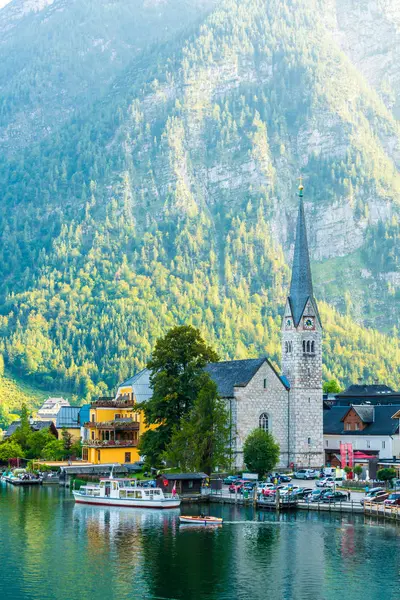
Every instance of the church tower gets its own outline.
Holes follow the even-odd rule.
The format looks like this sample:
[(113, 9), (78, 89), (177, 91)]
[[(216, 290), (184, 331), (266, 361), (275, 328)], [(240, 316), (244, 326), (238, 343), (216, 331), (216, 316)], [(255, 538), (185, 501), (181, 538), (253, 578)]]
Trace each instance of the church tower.
[(290, 291), (286, 304), (282, 328), (282, 372), (290, 383), (289, 402), (288, 434), (289, 448), (289, 463), (293, 463), (297, 467), (321, 467), (324, 463), (323, 436), (322, 358), (322, 327), (318, 310), (313, 291), (303, 199), (303, 185), (299, 186), (299, 207)]

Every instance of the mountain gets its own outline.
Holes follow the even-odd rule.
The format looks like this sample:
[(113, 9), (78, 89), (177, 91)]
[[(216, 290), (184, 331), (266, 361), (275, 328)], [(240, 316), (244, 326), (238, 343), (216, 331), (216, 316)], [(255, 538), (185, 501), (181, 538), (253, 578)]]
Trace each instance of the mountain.
[[(336, 376), (343, 384), (363, 378), (399, 385), (400, 344), (398, 339), (400, 284), (398, 243), (400, 194), (398, 101), (400, 94), (396, 57), (399, 14), (386, 0), (215, 0), (62, 0), (32, 1), (14, 0), (0, 11), (0, 90), (1, 281), (0, 347), (8, 368), (39, 385), (62, 387), (83, 397), (106, 392), (145, 363), (158, 336), (175, 323), (190, 322), (199, 327), (224, 358), (268, 354), (278, 364), (280, 319), (287, 290), (297, 208), (297, 176), (303, 175), (314, 276), (326, 331), (324, 377)], [(364, 32), (375, 28), (374, 41), (357, 33), (361, 14)]]

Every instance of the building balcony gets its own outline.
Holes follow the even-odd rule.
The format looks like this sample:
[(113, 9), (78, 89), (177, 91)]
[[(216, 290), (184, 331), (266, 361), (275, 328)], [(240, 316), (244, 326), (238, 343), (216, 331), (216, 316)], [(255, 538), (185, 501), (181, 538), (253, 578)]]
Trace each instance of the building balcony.
[(107, 448), (118, 448), (137, 447), (139, 442), (138, 440), (86, 440), (82, 443), (84, 447)]
[(90, 429), (100, 430), (117, 431), (139, 431), (140, 427), (140, 422), (129, 419), (119, 419), (111, 421), (103, 422), (86, 422), (84, 425), (85, 428)]
[(134, 406), (134, 400), (131, 394), (128, 395), (120, 396), (116, 399), (111, 397), (104, 397), (98, 398), (95, 402), (91, 403), (91, 409), (102, 408), (122, 408), (127, 409)]

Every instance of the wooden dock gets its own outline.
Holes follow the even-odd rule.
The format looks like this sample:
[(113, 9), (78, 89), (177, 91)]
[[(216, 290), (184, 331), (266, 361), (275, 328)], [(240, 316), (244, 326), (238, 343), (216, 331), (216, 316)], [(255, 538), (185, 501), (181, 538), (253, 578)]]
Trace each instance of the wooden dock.
[(387, 505), (376, 503), (369, 502), (364, 504), (363, 512), (367, 516), (375, 517), (375, 518), (394, 521), (400, 523), (400, 506), (394, 505)]

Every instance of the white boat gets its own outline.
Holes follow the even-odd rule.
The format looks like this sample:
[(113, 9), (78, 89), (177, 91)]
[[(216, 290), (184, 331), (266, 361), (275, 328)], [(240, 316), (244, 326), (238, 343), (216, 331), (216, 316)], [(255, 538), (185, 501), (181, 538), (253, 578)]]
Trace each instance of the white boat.
[(223, 522), (224, 519), (210, 516), (186, 516), (182, 515), (179, 517), (180, 523), (198, 525), (221, 525)]
[(136, 485), (136, 481), (121, 478), (115, 479), (111, 476), (108, 478), (101, 479), (99, 484), (92, 484), (83, 486), (77, 491), (73, 491), (75, 502), (84, 504), (117, 506), (124, 507), (141, 508), (164, 509), (175, 508), (180, 507), (181, 501), (178, 495), (169, 494), (165, 494), (161, 488), (142, 488)]

